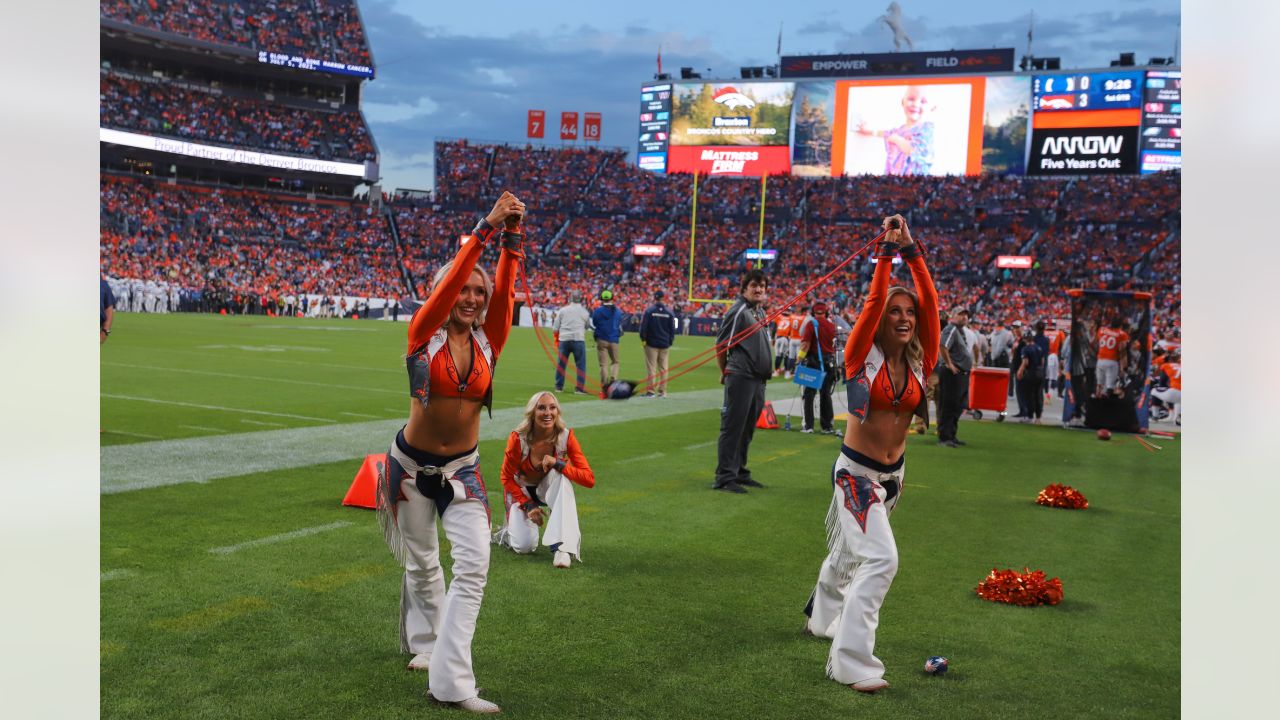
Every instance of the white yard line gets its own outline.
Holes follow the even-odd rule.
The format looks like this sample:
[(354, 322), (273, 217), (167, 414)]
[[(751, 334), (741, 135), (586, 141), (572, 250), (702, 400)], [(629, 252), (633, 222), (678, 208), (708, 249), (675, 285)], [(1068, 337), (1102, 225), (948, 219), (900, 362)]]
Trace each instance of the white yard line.
[(649, 460), (659, 459), (666, 456), (666, 454), (662, 452), (657, 452), (646, 455), (631, 457), (615, 461), (615, 464), (624, 464)]
[(347, 416), (364, 418), (369, 419), (378, 419), (383, 416), (362, 413), (348, 412), (344, 411), (340, 411), (338, 414)]
[(150, 440), (164, 440), (163, 436), (152, 435), (140, 433), (128, 432), (117, 430), (105, 429), (104, 434), (112, 434), (121, 435), (140, 438)]
[(327, 525), (312, 527), (249, 541), (235, 545), (212, 548), (208, 551), (212, 554), (227, 555), (249, 548), (277, 543), (351, 526), (353, 523), (346, 521), (340, 521)]
[[(202, 483), (221, 478), (359, 459), (371, 453), (384, 452), (406, 421), (403, 417), (391, 419), (324, 425), (205, 436), (107, 446), (100, 450), (101, 493), (107, 494), (184, 483)], [(724, 391), (719, 387), (713, 389), (672, 393), (666, 401), (604, 401), (578, 402), (566, 407), (566, 419), (575, 429), (720, 409)], [(482, 413), (480, 440), (505, 439), (523, 416), (523, 406), (495, 409), (492, 420)], [(233, 408), (213, 407), (220, 410), (238, 411)], [(149, 402), (172, 403), (143, 398)], [(184, 403), (175, 404), (208, 407)]]
[(131, 577), (137, 574), (135, 571), (128, 569), (113, 569), (101, 573), (100, 578), (100, 582), (104, 582)]
[(283, 417), (327, 423), (334, 423), (332, 419), (256, 410), (184, 402), (134, 396), (105, 393), (101, 396), (106, 398), (195, 408), (200, 409), (279, 417)]
[(717, 445), (719, 439), (687, 446), (682, 449), (687, 451), (700, 449), (712, 446)]
[(320, 382), (306, 381), (264, 376), (249, 375), (238, 373), (228, 373), (123, 363), (106, 362), (102, 365), (107, 365), (153, 371), (159, 371), (257, 381), (318, 387), (329, 389), (351, 390), (363, 392), (399, 395), (407, 394), (400, 390), (393, 390), (385, 388), (373, 388), (362, 386), (354, 386)]
[(287, 427), (280, 423), (258, 421), (247, 419), (240, 419), (241, 423), (270, 427)]
[(205, 431), (219, 433), (224, 433), (228, 430), (203, 426), (183, 425), (178, 426), (185, 429), (191, 429), (201, 431)]

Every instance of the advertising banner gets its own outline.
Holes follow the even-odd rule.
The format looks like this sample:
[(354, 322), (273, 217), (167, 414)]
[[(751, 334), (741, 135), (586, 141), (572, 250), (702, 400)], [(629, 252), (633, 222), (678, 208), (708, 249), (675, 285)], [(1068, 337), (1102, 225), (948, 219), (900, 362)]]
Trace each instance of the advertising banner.
[(1146, 77), (1143, 94), (1140, 172), (1144, 174), (1161, 171), (1181, 168), (1181, 71), (1149, 71)]
[(665, 251), (665, 246), (652, 244), (637, 244), (633, 246), (633, 254), (637, 256), (662, 256)]
[(527, 126), (527, 138), (543, 138), (545, 130), (545, 111), (541, 110), (531, 110), (528, 111)]
[(666, 171), (666, 153), (670, 128), (670, 119), (672, 104), (672, 85), (668, 83), (642, 86), (639, 120), (637, 164), (642, 169), (661, 173)]
[(576, 140), (578, 137), (578, 112), (562, 112), (560, 126), (560, 140)]
[(699, 147), (673, 146), (669, 149), (668, 172), (696, 173), (703, 175), (716, 175), (758, 177), (765, 175), (788, 174), (790, 169), (790, 147), (703, 146)]
[(1033, 264), (1033, 260), (1031, 256), (1015, 256), (1001, 255), (997, 257), (997, 268), (1026, 269), (1032, 268)]
[(588, 112), (584, 114), (583, 127), (583, 136), (584, 140), (589, 141), (599, 142), (601, 138), (602, 114), (597, 112)]
[[(214, 146), (174, 139), (149, 136), (100, 127), (100, 141), (108, 143), (202, 159), (239, 163), (284, 170), (332, 174), (367, 179), (376, 179), (376, 164), (333, 161), (265, 153), (245, 149)], [(373, 175), (371, 176), (367, 166), (373, 166)]]
[(935, 175), (979, 174), (982, 170), (983, 112), (985, 105), (985, 77), (966, 78), (931, 78), (915, 80), (866, 80), (838, 81), (835, 85), (835, 118), (832, 141), (831, 172), (833, 176), (866, 174), (883, 175)]
[(1032, 130), (1027, 169), (1028, 175), (1132, 174), (1138, 171), (1138, 147), (1141, 116), (1143, 73), (1139, 71), (1105, 72), (1035, 76), (1032, 83), (1033, 107)]
[(781, 58), (781, 78), (811, 77), (853, 77), (860, 76), (966, 74), (1014, 71), (1014, 48), (1000, 48), (987, 50), (954, 50), (942, 52), (924, 52), (787, 56)]
[(1061, 175), (1135, 173), (1137, 169), (1137, 152), (1138, 128), (1136, 124), (1129, 127), (1034, 129), (1028, 172), (1032, 175)]
[(791, 113), (795, 89), (794, 83), (748, 83), (692, 83), (675, 85), (673, 97), (671, 131), (671, 146), (789, 146)]

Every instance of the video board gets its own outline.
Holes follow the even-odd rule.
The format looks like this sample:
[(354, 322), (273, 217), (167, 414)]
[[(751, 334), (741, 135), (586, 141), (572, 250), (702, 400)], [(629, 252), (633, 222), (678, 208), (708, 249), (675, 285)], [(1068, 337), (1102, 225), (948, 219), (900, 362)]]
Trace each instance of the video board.
[(645, 86), (641, 88), (641, 101), (638, 136), (638, 165), (643, 169), (659, 172), (665, 172), (667, 168), (667, 153), (672, 103), (672, 83)]
[(1140, 163), (1140, 173), (1145, 174), (1167, 170), (1177, 170), (1181, 168), (1181, 71), (1149, 71), (1146, 76), (1142, 100), (1142, 128)]
[(1113, 70), (1091, 72), (930, 75), (926, 77), (847, 77), (843, 79), (710, 81), (689, 80), (642, 86), (641, 131), (638, 165), (654, 171), (755, 177), (788, 173), (794, 176), (1008, 174), (1059, 175), (1150, 172), (1180, 166), (1180, 71)]
[(1132, 174), (1137, 172), (1137, 154), (1144, 75), (1143, 71), (1125, 71), (1047, 75), (1036, 75), (1032, 82), (1032, 129), (1027, 171), (1031, 175)]
[(682, 83), (674, 88), (668, 171), (752, 176), (790, 173), (790, 128), (795, 85), (787, 82), (757, 83)]

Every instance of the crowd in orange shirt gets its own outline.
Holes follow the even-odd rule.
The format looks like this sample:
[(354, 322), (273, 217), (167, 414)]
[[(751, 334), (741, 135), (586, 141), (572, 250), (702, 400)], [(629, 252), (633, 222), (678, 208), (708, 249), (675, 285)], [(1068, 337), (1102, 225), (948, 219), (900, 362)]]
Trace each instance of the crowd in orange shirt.
[[(342, 209), (263, 197), (253, 203), (201, 203), (198, 217), (192, 216), (194, 204), (174, 200), (172, 190), (103, 194), (104, 217), (124, 212), (132, 220), (130, 229), (104, 222), (104, 253), (141, 263), (155, 253), (159, 264), (175, 262), (174, 253), (152, 238), (180, 238), (183, 243), (227, 243), (221, 236), (260, 236), (280, 227), (293, 238), (299, 224), (312, 233), (295, 244), (312, 254), (289, 255), (295, 246), (274, 236), (256, 241), (256, 251), (215, 252), (216, 261), (241, 266), (221, 272), (243, 287), (325, 281), (379, 296), (408, 292), (404, 276), (421, 297), (431, 276), (502, 189), (511, 189), (530, 203), (525, 225), (528, 274), (536, 305), (556, 308), (577, 293), (591, 299), (608, 287), (624, 310), (640, 312), (659, 289), (672, 301), (688, 297), (692, 176), (655, 176), (630, 164), (622, 152), (590, 149), (552, 149), (437, 142), (436, 189), (431, 200), (391, 200), (400, 243), (397, 248), (386, 221), (353, 204)], [(1180, 273), (1176, 237), (1180, 176), (1168, 173), (1151, 176), (1080, 178), (1069, 181), (1011, 177), (945, 178), (919, 177), (769, 178), (763, 247), (778, 251), (778, 261), (766, 262), (772, 304), (791, 298), (873, 237), (877, 217), (900, 212), (912, 219), (914, 235), (926, 247), (943, 309), (963, 304), (972, 309), (971, 321), (982, 325), (1070, 316), (1067, 290), (1075, 286), (1154, 291), (1157, 328), (1177, 328), (1180, 305)], [(700, 178), (692, 295), (696, 298), (733, 300), (748, 262), (742, 252), (759, 244), (760, 179)], [(865, 254), (803, 302), (827, 300), (837, 314), (857, 305), (873, 269)], [(1032, 255), (1036, 265), (1030, 270), (996, 269), (996, 255)], [(686, 313), (717, 317), (726, 305), (684, 302)], [(636, 257), (631, 249), (638, 243), (664, 245), (661, 257)], [(303, 268), (287, 278), (277, 270), (294, 262)], [(910, 286), (909, 274), (899, 267), (896, 281)], [(1124, 211), (1108, 215), (1110, 207), (1128, 202)]]
[(103, 72), (100, 77), (100, 122), (102, 126), (151, 134), (301, 155), (366, 160), (375, 158), (375, 150), (363, 118), (357, 112), (306, 110), (253, 99), (217, 94), (213, 90), (189, 89), (161, 82), (143, 81), (120, 74)]

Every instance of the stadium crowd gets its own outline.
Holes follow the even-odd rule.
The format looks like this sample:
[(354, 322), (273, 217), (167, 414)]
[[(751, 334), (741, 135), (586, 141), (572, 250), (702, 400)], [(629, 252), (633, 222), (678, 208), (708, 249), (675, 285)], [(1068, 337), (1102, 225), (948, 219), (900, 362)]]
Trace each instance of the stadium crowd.
[(358, 112), (306, 110), (258, 100), (224, 95), (214, 90), (201, 90), (103, 72), (100, 78), (100, 123), (104, 127), (301, 155), (368, 160), (376, 159), (373, 144), (362, 116)]
[[(212, 284), (259, 296), (302, 291), (377, 297), (424, 295), (435, 268), (502, 188), (529, 198), (527, 268), (535, 306), (558, 307), (578, 295), (591, 299), (609, 287), (623, 311), (641, 312), (657, 289), (674, 299), (689, 296), (691, 176), (657, 176), (633, 167), (619, 151), (536, 148), (443, 141), (437, 143), (437, 185), (430, 199), (389, 198), (384, 217), (359, 204), (314, 202), (259, 193), (246, 202), (234, 193), (182, 186), (164, 187), (131, 179), (103, 178), (103, 271), (122, 277), (164, 280), (192, 288)], [(1147, 176), (1116, 176), (1050, 180), (1016, 177), (769, 178), (763, 245), (778, 252), (777, 260), (765, 262), (773, 303), (795, 296), (868, 239), (865, 221), (899, 212), (911, 219), (917, 237), (928, 249), (943, 309), (965, 304), (980, 327), (1070, 316), (1066, 290), (1076, 286), (1155, 291), (1158, 328), (1177, 329), (1180, 287), (1176, 232), (1181, 178), (1175, 172)], [(742, 251), (760, 244), (759, 179), (714, 178), (700, 181), (692, 282), (694, 299), (732, 299), (747, 261)], [(865, 291), (873, 265), (862, 256), (805, 301), (827, 300), (837, 316), (855, 306)], [(694, 301), (679, 310), (692, 315), (718, 317), (725, 305)], [(997, 269), (997, 255), (1031, 255), (1031, 269)], [(664, 255), (644, 258), (631, 253), (635, 244), (662, 244)], [(909, 276), (899, 267), (895, 281), (910, 285)]]
[(230, 1), (200, 0), (100, 0), (100, 13), (103, 18), (144, 28), (149, 28), (206, 42), (247, 47), (256, 50), (316, 57), (369, 66), (372, 58), (354, 0), (234, 0)]

